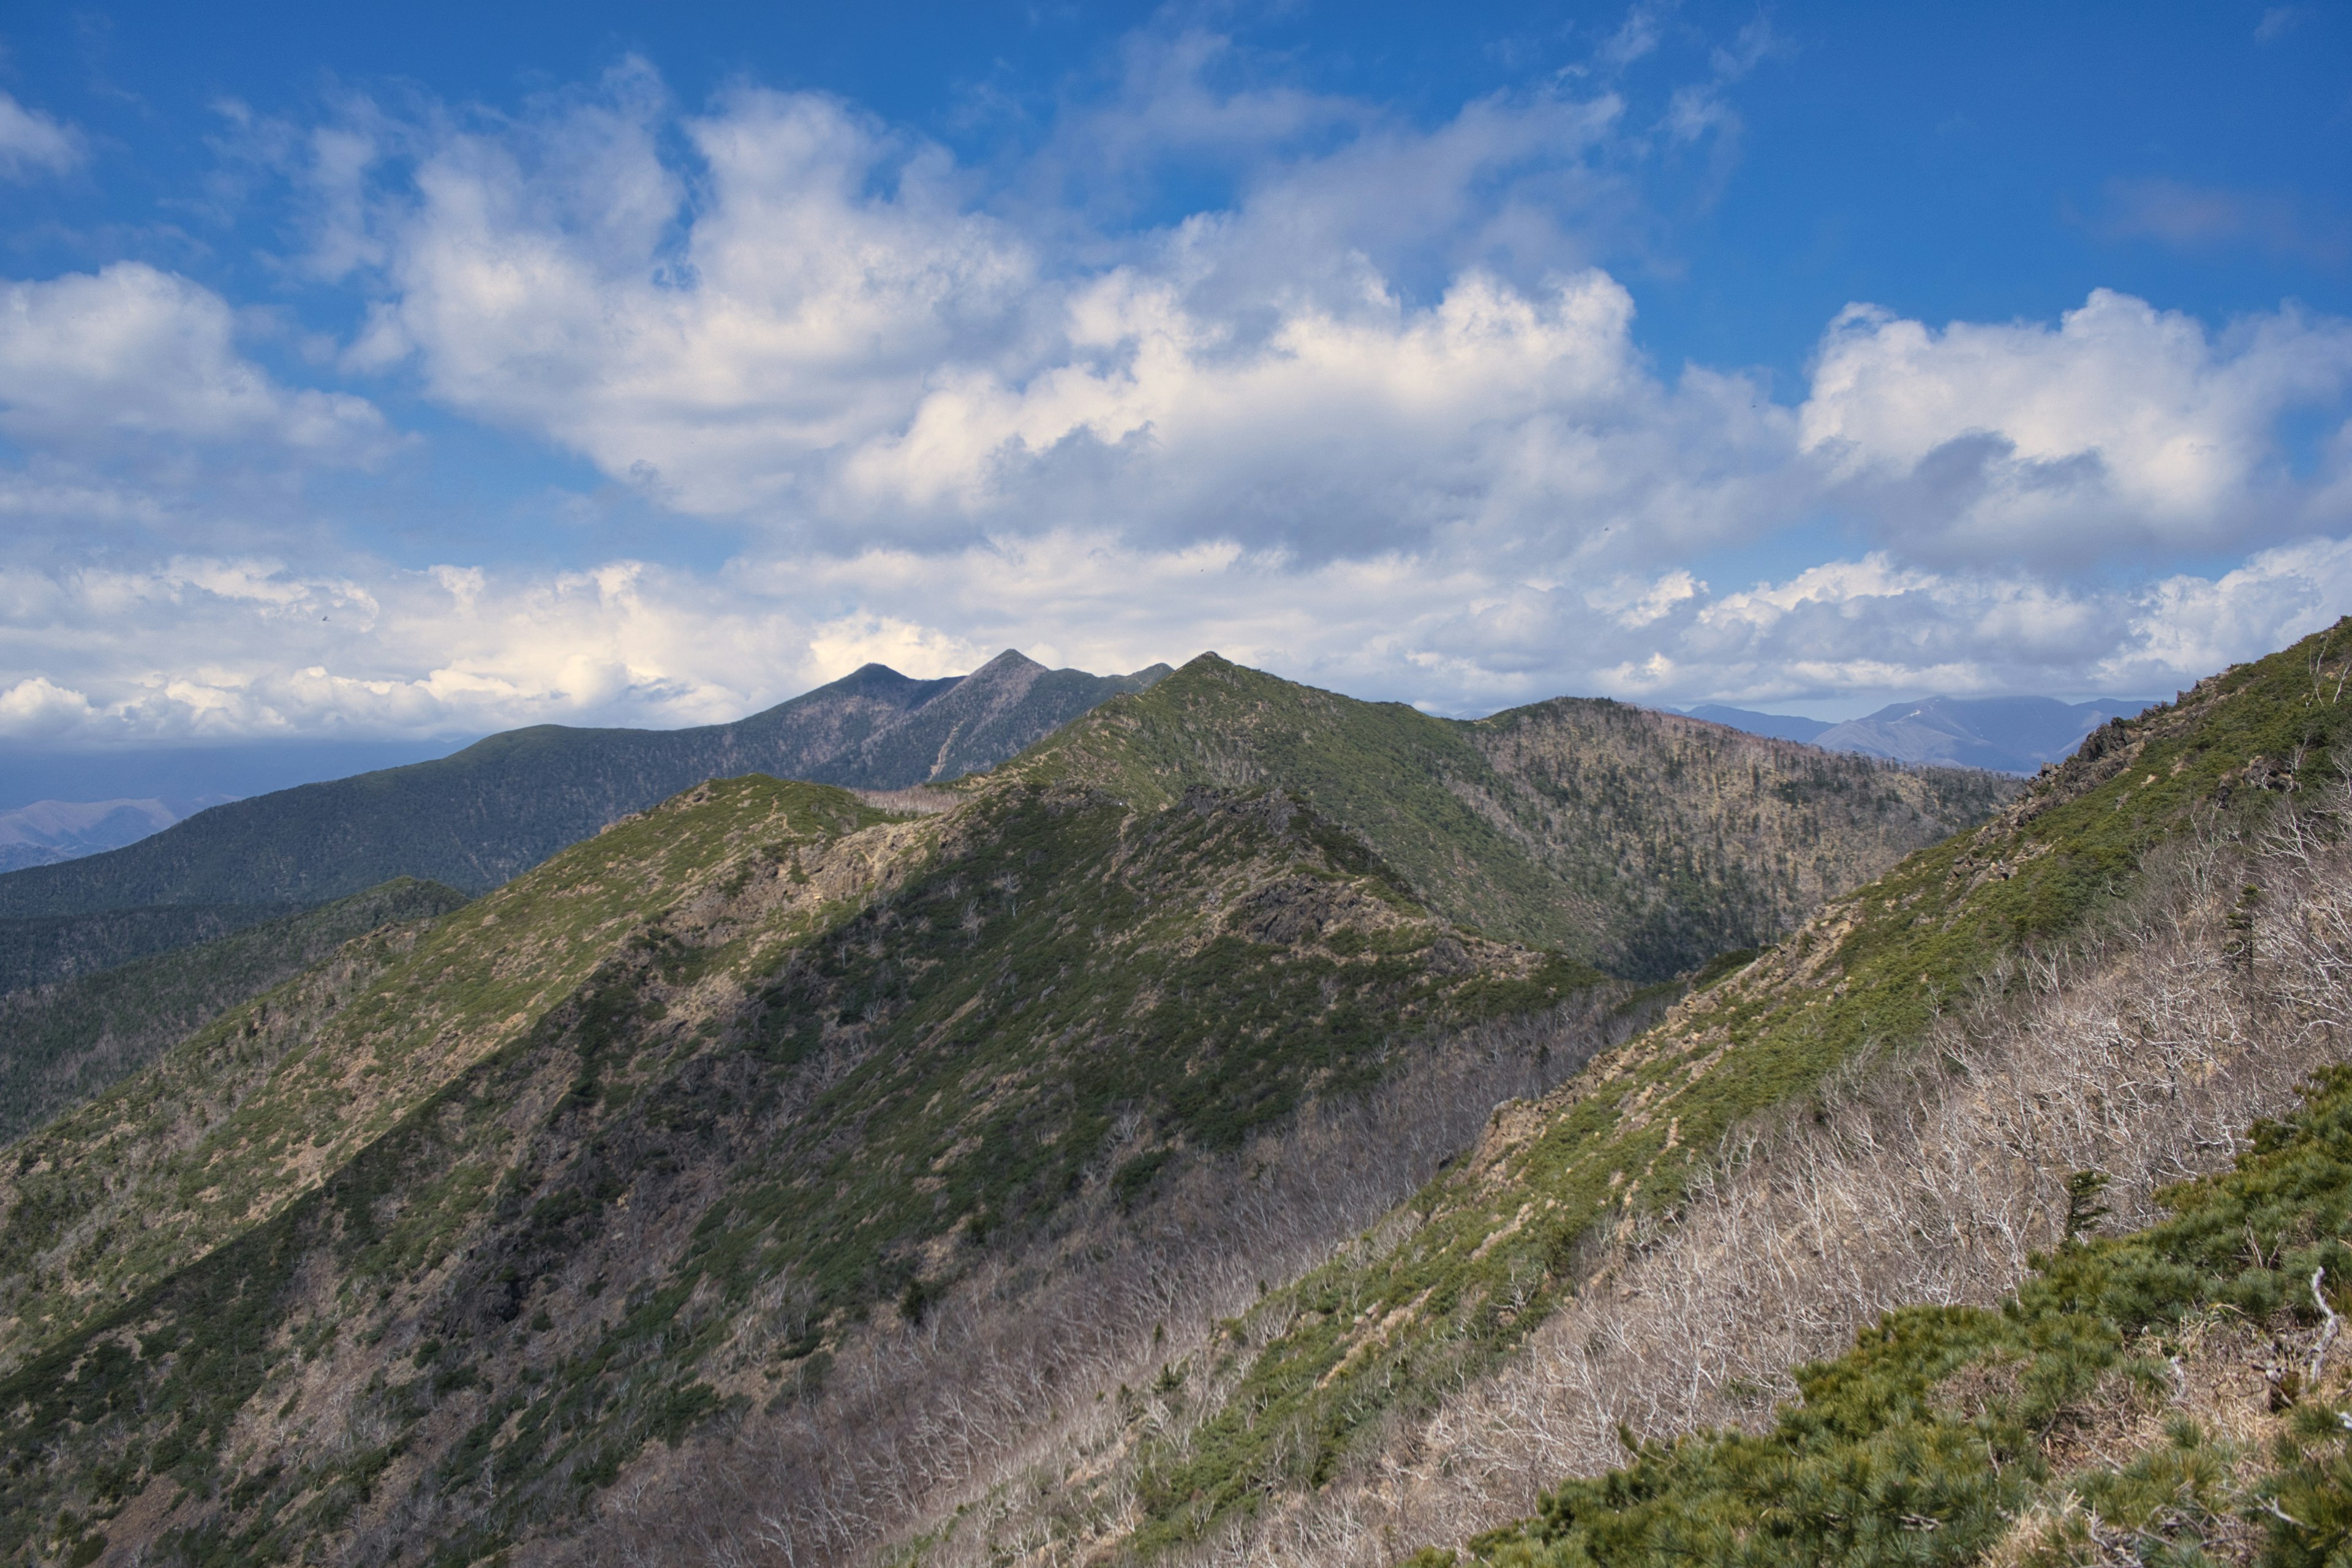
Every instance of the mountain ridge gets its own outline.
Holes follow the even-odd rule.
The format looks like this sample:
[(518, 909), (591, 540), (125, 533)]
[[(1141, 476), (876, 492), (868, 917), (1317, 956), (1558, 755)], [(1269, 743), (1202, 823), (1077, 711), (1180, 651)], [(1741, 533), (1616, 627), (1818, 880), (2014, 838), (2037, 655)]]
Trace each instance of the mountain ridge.
[(0, 875), (0, 920), (47, 920), (68, 928), (44, 931), (52, 946), (71, 948), (76, 919), (107, 926), (106, 910), (218, 906), (217, 924), (250, 923), (237, 910), (283, 911), (409, 875), (478, 893), (605, 826), (707, 778), (758, 770), (882, 789), (928, 783), (944, 768), (985, 765), (1032, 742), (1107, 696), (1150, 683), (1161, 667), (1116, 678), (1047, 671), (1010, 649), (971, 676), (919, 682), (877, 664), (732, 724), (672, 731), (534, 727), (488, 737), (449, 757), (217, 805), (123, 849)]
[[(1653, 894), (1602, 897), (1623, 866), (1664, 870), (1662, 822), (1633, 810), (1662, 789), (1726, 831), (1664, 904), (1696, 920), (1737, 872), (1799, 901), (1944, 830), (1918, 804), (1990, 807), (2005, 787), (1743, 740), (1610, 706), (1547, 705), (1482, 729), (1318, 692), (1211, 658), (1112, 701), (1004, 767), (928, 792), (919, 816), (828, 785), (751, 777), (698, 784), (429, 924), (364, 936), (18, 1144), (0, 1172), (0, 1405), (9, 1442), (82, 1455), (107, 1418), (140, 1434), (123, 1468), (0, 1466), (1, 1552), (41, 1531), (257, 1559), (292, 1541), (399, 1540), (468, 1561), (513, 1540), (571, 1541), (576, 1510), (731, 1422), (786, 1441), (801, 1409), (830, 1408), (826, 1367), (866, 1355), (994, 1278), (1017, 1303), (1052, 1279), (1085, 1293), (1168, 1253), (1154, 1237), (1207, 1202), (1209, 1235), (1284, 1225), (1293, 1256), (1314, 1258), (1429, 1175), (1504, 1094), (1540, 1093), (1653, 1016), (1679, 985), (1637, 986), (1514, 929), (1575, 882), (1574, 841), (1595, 823), (1584, 949), (1653, 910)], [(1811, 832), (1854, 841), (1803, 869), (1771, 847)], [(1478, 922), (1435, 911), (1423, 899), (1496, 909)], [(1306, 1200), (1341, 1170), (1352, 1186)]]

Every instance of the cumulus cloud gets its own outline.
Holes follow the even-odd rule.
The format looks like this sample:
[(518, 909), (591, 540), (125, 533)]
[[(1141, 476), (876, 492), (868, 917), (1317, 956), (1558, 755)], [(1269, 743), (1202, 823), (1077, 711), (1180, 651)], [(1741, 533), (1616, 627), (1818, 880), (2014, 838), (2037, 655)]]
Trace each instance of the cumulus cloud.
[(268, 561), (187, 558), (142, 571), (0, 572), (0, 735), (56, 744), (330, 734), (450, 734), (539, 722), (686, 724), (735, 718), (878, 658), (919, 677), (961, 673), (1010, 645), (1052, 664), (1118, 671), (1214, 647), (1227, 657), (1360, 695), (1407, 698), (1446, 712), (1476, 712), (1571, 691), (1657, 704), (1842, 699), (1857, 708), (1931, 691), (2159, 694), (2326, 624), (2352, 596), (2352, 543), (2315, 539), (2279, 547), (2211, 577), (2178, 574), (2145, 586), (2056, 587), (2028, 574), (1938, 572), (1866, 554), (1725, 590), (1682, 568), (1572, 583), (1514, 579), (1454, 550), (1302, 563), (1222, 541), (1167, 550), (1060, 533), (948, 553), (887, 548), (832, 561), (740, 562), (711, 574), (623, 561), (582, 573), (503, 574), (465, 567), (320, 575)]
[[(1304, 563), (1456, 541), (1538, 570), (1640, 566), (1773, 531), (1828, 506), (1859, 521), (1895, 557), (1946, 566), (2025, 557), (2052, 571), (2167, 552), (2275, 542), (2342, 525), (2323, 504), (2335, 476), (2297, 474), (2276, 433), (2289, 410), (2340, 408), (2352, 367), (2352, 325), (2286, 310), (2216, 331), (2109, 290), (2054, 323), (1929, 325), (1856, 304), (1827, 327), (1803, 405), (1791, 412), (1748, 376), (1694, 367), (1669, 380), (1639, 352), (1631, 292), (1575, 256), (1559, 214), (1606, 200), (1601, 163), (1623, 114), (1614, 96), (1484, 100), (1424, 130), (1339, 100), (1205, 86), (1207, 49), (1190, 35), (1137, 53), (1118, 106), (1168, 144), (1274, 143), (1225, 208), (1124, 238), (1062, 234), (1018, 205), (997, 212), (946, 153), (820, 95), (741, 90), (683, 118), (642, 66), (525, 119), (407, 135), (424, 152), (383, 200), (329, 205), (378, 215), (364, 243), (335, 226), (335, 255), (381, 254), (383, 291), (352, 363), (378, 368), (405, 360), (446, 405), (557, 442), (673, 510), (764, 529), (798, 548), (839, 556), (881, 542), (953, 552), (986, 539), (1103, 530), (1140, 547), (1223, 538)], [(1763, 31), (1716, 59), (1705, 92), (1720, 94), (1776, 45)], [(355, 178), (374, 161), (341, 141), (329, 163)]]
[(1894, 546), (1937, 559), (1990, 561), (2013, 556), (2067, 565), (2135, 551), (2177, 552), (2242, 545), (2352, 521), (2312, 514), (2313, 488), (2293, 476), (2279, 437), (2279, 419), (2289, 408), (2337, 406), (2352, 376), (2352, 323), (2291, 310), (2242, 321), (2217, 338), (2194, 319), (2103, 289), (2055, 325), (1954, 323), (1939, 331), (1868, 306), (1848, 307), (1824, 337), (1800, 419), (1801, 446)]
[[(62, 537), (80, 520), (123, 519), (184, 552), (141, 565), (32, 552), (0, 572), (0, 734), (74, 739), (473, 731), (535, 721), (687, 723), (730, 718), (877, 658), (919, 676), (957, 672), (1011, 645), (1050, 662), (1119, 670), (1208, 648), (1338, 689), (1467, 712), (1573, 690), (1657, 702), (1879, 700), (1933, 691), (2155, 692), (2272, 647), (2352, 603), (2352, 323), (2287, 308), (2219, 328), (2105, 290), (2054, 322), (1927, 324), (1859, 303), (1826, 324), (1800, 403), (1777, 403), (1762, 376), (1696, 364), (1668, 374), (1642, 353), (1634, 292), (1585, 252), (1622, 191), (1612, 167), (1687, 133), (1729, 148), (1738, 81), (1777, 44), (1759, 24), (1642, 133), (1614, 91), (1503, 94), (1420, 127), (1347, 100), (1212, 81), (1219, 49), (1193, 35), (1137, 45), (1108, 119), (1074, 112), (1023, 169), (981, 172), (835, 98), (740, 89), (685, 114), (642, 65), (509, 116), (351, 107), (334, 125), (271, 136), (296, 161), (317, 232), (293, 271), (366, 297), (342, 372), (399, 379), (446, 410), (573, 453), (636, 499), (732, 542), (723, 570), (626, 558), (540, 573), (464, 560), (419, 570), (322, 546), (264, 552), (141, 471), (143, 455), (200, 445), (322, 466), (370, 461), (395, 439), (373, 403), (286, 384), (238, 353), (227, 300), (141, 263), (0, 289), (0, 429), (32, 455), (0, 476), (0, 517)], [(1231, 200), (1154, 227), (1095, 224), (1118, 205), (1054, 197), (1176, 154), (1230, 160)], [(1658, 48), (1664, 11), (1638, 6), (1614, 44), (1625, 62)]]
[(374, 363), (414, 351), (427, 387), (444, 403), (479, 417), (543, 434), (687, 512), (729, 515), (802, 491), (813, 461), (892, 428), (942, 365), (972, 363), (1013, 338), (1036, 272), (1019, 240), (985, 217), (961, 210), (934, 154), (909, 157), (876, 126), (828, 98), (748, 91), (684, 128), (703, 164), (709, 194), (688, 216), (685, 184), (658, 156), (656, 100), (642, 92), (575, 107), (555, 122), (510, 134), (452, 136), (415, 171), (414, 211), (397, 226), (389, 275), (395, 292), (362, 348)]
[(52, 280), (0, 284), (0, 430), (53, 455), (168, 439), (277, 447), (327, 460), (364, 461), (382, 452), (390, 436), (373, 405), (350, 394), (285, 387), (236, 351), (233, 311), (218, 295), (192, 282), (138, 262), (117, 262), (94, 274), (70, 274)]
[(78, 166), (87, 155), (86, 142), (79, 131), (37, 110), (28, 109), (12, 96), (0, 91), (0, 177), (21, 181), (44, 174), (64, 174)]
[[(1160, 543), (1214, 535), (1303, 554), (1411, 545), (1464, 520), (1511, 527), (1555, 553), (1611, 534), (1676, 545), (1785, 504), (1788, 417), (1743, 378), (1697, 372), (1669, 386), (1649, 373), (1632, 340), (1632, 297), (1611, 277), (1582, 266), (1521, 281), (1466, 258), (1562, 257), (1520, 178), (1568, 179), (1617, 117), (1613, 100), (1483, 100), (1426, 133), (1381, 124), (1259, 170), (1236, 207), (1129, 239), (1108, 262), (1086, 268), (966, 200), (966, 181), (945, 158), (819, 96), (743, 91), (681, 126), (699, 162), (692, 175), (663, 161), (663, 99), (635, 77), (541, 121), (447, 137), (416, 165), (404, 205), (386, 223), (385, 295), (353, 355), (377, 368), (410, 356), (431, 394), (466, 413), (547, 436), (679, 511), (784, 528), (803, 546), (837, 552), (880, 539), (945, 550), (999, 534), (1095, 525)], [(1385, 255), (1408, 270), (1435, 258), (1440, 288), (1421, 300), (1374, 260)], [(1260, 116), (1288, 125), (1306, 111), (1278, 105)], [(1213, 117), (1186, 98), (1186, 123)]]

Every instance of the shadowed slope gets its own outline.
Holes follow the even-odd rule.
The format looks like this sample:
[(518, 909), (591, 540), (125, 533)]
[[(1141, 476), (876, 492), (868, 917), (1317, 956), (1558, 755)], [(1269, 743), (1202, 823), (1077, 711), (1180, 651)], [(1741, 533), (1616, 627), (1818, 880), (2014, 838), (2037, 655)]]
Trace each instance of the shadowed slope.
[(5, 1143), (136, 1070), (226, 1011), (320, 962), (344, 943), (383, 926), (431, 920), (465, 903), (464, 895), (436, 884), (403, 879), (188, 948), (131, 962), (74, 980), (0, 994), (0, 1143)]

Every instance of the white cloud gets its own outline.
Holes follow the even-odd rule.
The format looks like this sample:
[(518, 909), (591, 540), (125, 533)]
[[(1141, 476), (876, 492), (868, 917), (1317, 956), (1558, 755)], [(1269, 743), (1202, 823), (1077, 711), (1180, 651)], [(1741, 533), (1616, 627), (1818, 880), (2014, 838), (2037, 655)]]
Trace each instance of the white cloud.
[[(411, 353), (429, 392), (457, 410), (552, 439), (676, 511), (756, 525), (799, 548), (838, 556), (880, 542), (956, 552), (985, 538), (1108, 529), (1140, 547), (1221, 538), (1301, 561), (1423, 549), (1444, 533), (1538, 574), (1576, 565), (1643, 566), (1772, 531), (1827, 504), (1857, 517), (1895, 557), (1951, 566), (2025, 557), (2050, 568), (2273, 541), (2345, 526), (2323, 503), (2336, 475), (2297, 476), (2276, 435), (2284, 413), (2339, 405), (2352, 373), (2352, 324), (2284, 310), (2221, 331), (2105, 290), (2055, 323), (1927, 325), (1856, 305), (1827, 328), (1806, 402), (1792, 416), (1751, 378), (1694, 367), (1669, 383), (1639, 353), (1626, 288), (1571, 255), (1558, 213), (1608, 199), (1598, 166), (1622, 114), (1615, 98), (1486, 100), (1423, 132), (1338, 100), (1204, 88), (1200, 41), (1188, 36), (1131, 58), (1122, 107), (1170, 143), (1278, 142), (1306, 126), (1319, 135), (1251, 169), (1233, 206), (1117, 243), (986, 210), (947, 156), (818, 95), (740, 91), (682, 128), (697, 161), (665, 159), (668, 102), (642, 67), (539, 118), (433, 139), (383, 232), (341, 250), (382, 249), (386, 288), (350, 359), (377, 368)], [(1729, 81), (1772, 43), (1760, 33), (1715, 67)], [(1435, 268), (1437, 284), (1417, 295), (1400, 276)]]
[(1895, 547), (1945, 560), (1990, 561), (2011, 556), (2067, 564), (2129, 552), (2223, 549), (2352, 521), (2311, 513), (2311, 488), (2293, 477), (2278, 436), (2279, 418), (2293, 407), (2338, 405), (2352, 374), (2352, 323), (2288, 310), (2241, 322), (2217, 337), (2194, 320), (2103, 289), (2056, 325), (1954, 323), (1939, 331), (1867, 306), (1848, 307), (1825, 336), (1801, 416), (1801, 442)]
[[(1217, 49), (1190, 37), (1132, 50), (1117, 117), (1074, 115), (1028, 168), (982, 174), (831, 98), (742, 89), (685, 117), (642, 66), (511, 118), (428, 112), (405, 124), (363, 103), (316, 133), (269, 132), (299, 165), (316, 242), (290, 270), (365, 292), (344, 370), (404, 376), (446, 409), (574, 452), (655, 509), (720, 524), (741, 555), (717, 572), (632, 558), (537, 574), (464, 559), (409, 571), (284, 528), (268, 551), (151, 460), (197, 445), (291, 467), (369, 460), (394, 439), (372, 403), (284, 384), (238, 352), (230, 304), (194, 283), (136, 263), (0, 290), (0, 426), (28, 456), (0, 476), (0, 519), (51, 545), (0, 570), (0, 732), (71, 738), (449, 732), (540, 721), (684, 723), (730, 718), (877, 658), (919, 676), (968, 668), (1002, 647), (1104, 671), (1213, 648), (1307, 680), (1462, 712), (1576, 690), (1657, 701), (1882, 699), (1932, 691), (2166, 690), (2351, 605), (2352, 324), (2286, 309), (2219, 330), (2108, 291), (2055, 322), (1929, 325), (1857, 305), (1827, 325), (1801, 405), (1776, 405), (1762, 376), (1696, 365), (1666, 375), (1641, 352), (1633, 292), (1581, 251), (1622, 193), (1612, 166), (1645, 155), (1617, 97), (1497, 96), (1423, 129), (1342, 99), (1204, 85)], [(1053, 204), (1055, 181), (1116, 183), (1171, 150), (1227, 160), (1234, 200), (1141, 234), (1088, 227), (1097, 207)], [(1732, 84), (1776, 44), (1759, 28), (1671, 111), (1720, 152), (1733, 144)], [(169, 541), (146, 565), (75, 555), (68, 536), (86, 525)], [(1654, 47), (1662, 10), (1629, 16), (1623, 47)], [(2315, 413), (2326, 426), (2307, 451), (2282, 433)], [(657, 528), (608, 557), (668, 549)]]
[(2254, 30), (2256, 42), (2267, 45), (2285, 37), (2298, 26), (2307, 14), (2301, 6), (2272, 6), (2264, 10)]
[(970, 363), (1012, 334), (1037, 278), (1023, 246), (996, 223), (959, 209), (935, 154), (907, 155), (872, 125), (830, 99), (747, 91), (685, 130), (705, 164), (709, 194), (686, 216), (687, 185), (661, 162), (644, 95), (572, 109), (559, 122), (504, 140), (480, 135), (450, 138), (415, 173), (414, 212), (397, 229), (390, 274), (397, 294), (363, 340), (362, 356), (381, 364), (402, 346), (413, 348), (432, 394), (468, 415), (542, 433), (685, 511), (724, 515), (795, 497), (814, 461), (895, 426), (941, 366)]
[[(1412, 546), (1464, 520), (1514, 531), (1555, 555), (1612, 535), (1675, 547), (1786, 507), (1789, 418), (1744, 379), (1698, 372), (1668, 387), (1648, 372), (1632, 341), (1632, 299), (1616, 280), (1585, 267), (1520, 283), (1461, 258), (1564, 255), (1558, 217), (1537, 218), (1616, 120), (1614, 100), (1482, 100), (1426, 134), (1381, 123), (1258, 171), (1240, 205), (1124, 244), (1108, 264), (1084, 266), (969, 203), (964, 178), (938, 150), (907, 142), (824, 97), (743, 91), (683, 127), (701, 163), (689, 175), (660, 155), (663, 100), (636, 78), (543, 121), (443, 139), (415, 170), (405, 209), (387, 227), (386, 295), (351, 352), (353, 366), (383, 367), (412, 353), (428, 391), (459, 411), (545, 436), (679, 511), (783, 528), (800, 545), (836, 553), (882, 540), (949, 550), (1007, 532), (1111, 526), (1145, 543), (1217, 536), (1305, 555)], [(1196, 83), (1179, 71), (1160, 110), (1197, 139), (1228, 133)], [(1418, 304), (1374, 259), (1441, 263), (1442, 289)], [(1286, 100), (1239, 116), (1288, 127), (1317, 112)]]
[(276, 447), (332, 461), (368, 461), (385, 449), (391, 437), (373, 405), (349, 394), (287, 388), (235, 350), (233, 311), (217, 295), (188, 280), (136, 262), (117, 262), (94, 274), (69, 274), (49, 281), (0, 284), (0, 429), (55, 455), (167, 439)]
[(2148, 586), (2054, 587), (2023, 573), (1943, 572), (1899, 565), (1881, 554), (1827, 562), (1776, 580), (1721, 592), (1681, 568), (1590, 584), (1518, 582), (1452, 548), (1311, 564), (1226, 542), (1140, 548), (1105, 534), (1063, 533), (945, 553), (887, 548), (833, 561), (740, 562), (709, 574), (620, 561), (583, 573), (524, 574), (450, 568), (322, 575), (255, 560), (185, 559), (141, 571), (0, 572), (0, 734), (56, 743), (311, 735), (473, 733), (534, 722), (689, 724), (737, 717), (877, 659), (919, 677), (961, 673), (1010, 645), (1052, 664), (1113, 671), (1209, 649), (1322, 686), (1465, 713), (1579, 691), (1647, 702), (1839, 700), (1856, 710), (1927, 692), (2161, 694), (2324, 625), (2352, 600), (2352, 543), (2319, 539), (2280, 546), (2216, 576), (2177, 574)]
[(26, 108), (12, 96), (0, 91), (0, 177), (22, 181), (41, 174), (64, 174), (78, 166), (87, 155), (86, 142), (79, 131), (39, 110)]

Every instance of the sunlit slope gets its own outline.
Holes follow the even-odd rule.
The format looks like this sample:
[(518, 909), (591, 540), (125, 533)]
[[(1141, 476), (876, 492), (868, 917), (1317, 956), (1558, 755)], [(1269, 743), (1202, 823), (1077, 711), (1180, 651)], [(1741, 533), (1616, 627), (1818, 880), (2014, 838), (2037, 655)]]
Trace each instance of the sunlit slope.
[[(1565, 1300), (1629, 1221), (1673, 1204), (1696, 1162), (1709, 1161), (1734, 1126), (1811, 1092), (1843, 1064), (1916, 1037), (1939, 1005), (1999, 974), (2026, 943), (2060, 937), (2130, 893), (2147, 858), (2221, 812), (2253, 824), (2307, 781), (2329, 779), (2352, 730), (2352, 707), (2331, 700), (2352, 632), (2342, 627), (2203, 682), (2176, 703), (2104, 727), (1990, 823), (1912, 856), (1889, 874), (1835, 901), (1787, 941), (1683, 1003), (1665, 1024), (1598, 1060), (1544, 1101), (1501, 1110), (1480, 1148), (1372, 1234), (1378, 1243), (1274, 1295), (1227, 1342), (1227, 1380), (1213, 1407), (1190, 1411), (1180, 1436), (1139, 1438), (1126, 1460), (1040, 1506), (1073, 1519), (1118, 1519), (1111, 1495), (1133, 1497), (1120, 1527), (1072, 1543), (1095, 1551), (1112, 1540), (1144, 1556), (1277, 1516), (1357, 1456), (1503, 1358)], [(1041, 1527), (1034, 1511), (1006, 1528)]]
[(1083, 781), (1139, 804), (1171, 802), (1189, 788), (1282, 787), (1365, 841), (1435, 910), (1502, 937), (1561, 948), (1615, 973), (1652, 979), (1692, 969), (1720, 952), (1769, 940), (1816, 910), (1823, 900), (1989, 813), (2015, 789), (2013, 782), (1968, 771), (1901, 769), (1602, 700), (1559, 699), (1472, 723), (1433, 718), (1398, 703), (1366, 703), (1202, 656), (1143, 694), (1112, 700), (1013, 765), (1036, 776)]
[(1279, 795), (1206, 795), (1139, 810), (1100, 793), (992, 780), (949, 815), (895, 818), (826, 787), (753, 778), (715, 783), (615, 827), (408, 938), (371, 942), (215, 1025), (145, 1072), (25, 1142), (0, 1184), (0, 1349), (15, 1373), (0, 1389), (12, 1448), (78, 1456), (7, 1473), (5, 1552), (63, 1518), (118, 1520), (124, 1542), (193, 1528), (249, 1557), (388, 1527), (370, 1499), (462, 1498), (463, 1508), (403, 1514), (411, 1546), (478, 1553), (551, 1524), (658, 1439), (763, 1403), (872, 1320), (912, 1317), (998, 1246), (1047, 1235), (1073, 1199), (1139, 1203), (1188, 1162), (1235, 1148), (1307, 1102), (1367, 1089), (1464, 1025), (1553, 1009), (1601, 979), (1571, 959), (1461, 932), (1423, 909), (1362, 845)]
[[(14, 1360), (279, 1211), (482, 1058), (524, 1036), (657, 914), (691, 907), (713, 877), (765, 870), (782, 915), (761, 922), (771, 941), (810, 927), (830, 900), (864, 897), (875, 862), (888, 861), (921, 825), (895, 826), (842, 790), (762, 781), (709, 788), (704, 798), (622, 823), (535, 875), (453, 912), (407, 943), (363, 941), (343, 964), (290, 984), (222, 1018), (149, 1069), (18, 1144), (0, 1188), (0, 1355)], [(864, 830), (858, 855), (825, 858), (822, 878), (803, 884), (777, 868)]]

